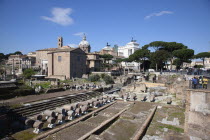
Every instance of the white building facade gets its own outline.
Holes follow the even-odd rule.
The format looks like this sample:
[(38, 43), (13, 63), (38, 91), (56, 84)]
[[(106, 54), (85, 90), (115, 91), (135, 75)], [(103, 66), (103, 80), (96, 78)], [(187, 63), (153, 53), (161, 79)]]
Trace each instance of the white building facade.
[(136, 62), (132, 61), (134, 62), (121, 62), (121, 66), (125, 69), (131, 69), (136, 72), (139, 72), (140, 71), (140, 67), (141, 63), (140, 62)]
[(136, 42), (137, 41), (132, 39), (131, 42), (127, 43), (126, 46), (124, 46), (118, 47), (118, 56), (121, 56), (127, 58), (137, 50), (139, 49), (139, 44)]
[(205, 58), (204, 61), (204, 65), (205, 69), (210, 69), (210, 58)]

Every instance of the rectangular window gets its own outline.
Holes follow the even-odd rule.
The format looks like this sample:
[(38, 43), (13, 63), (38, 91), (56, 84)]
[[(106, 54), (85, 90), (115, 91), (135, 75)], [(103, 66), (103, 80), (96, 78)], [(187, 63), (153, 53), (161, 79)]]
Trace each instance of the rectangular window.
[(58, 56), (58, 60), (59, 62), (62, 61), (62, 57), (60, 56)]

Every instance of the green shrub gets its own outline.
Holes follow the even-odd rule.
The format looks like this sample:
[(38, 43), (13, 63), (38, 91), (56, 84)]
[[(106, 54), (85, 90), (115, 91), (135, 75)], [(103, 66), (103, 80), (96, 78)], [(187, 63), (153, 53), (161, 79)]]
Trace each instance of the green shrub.
[(33, 69), (28, 69), (24, 70), (23, 74), (24, 78), (28, 79), (33, 75), (36, 73)]
[(12, 94), (15, 96), (22, 96), (31, 95), (35, 93), (33, 89), (18, 89), (14, 90)]
[(106, 84), (114, 84), (114, 82), (111, 76), (107, 75), (105, 75), (103, 79), (104, 80)]
[(89, 76), (89, 81), (94, 82), (96, 82), (100, 80), (100, 76), (97, 74)]
[(62, 80), (60, 81), (61, 85), (63, 83), (69, 84), (73, 82), (72, 80)]
[(20, 87), (19, 85), (17, 89), (5, 90), (0, 90), (1, 94), (0, 95), (0, 100), (3, 99), (8, 99), (13, 98), (17, 96), (22, 96), (31, 95), (35, 93), (34, 89), (29, 86), (25, 85), (21, 85)]
[(42, 82), (44, 83), (36, 84), (36, 87), (40, 86), (44, 89), (49, 88), (51, 87), (51, 83), (49, 82)]
[(102, 73), (101, 76), (101, 77), (103, 80), (106, 74)]

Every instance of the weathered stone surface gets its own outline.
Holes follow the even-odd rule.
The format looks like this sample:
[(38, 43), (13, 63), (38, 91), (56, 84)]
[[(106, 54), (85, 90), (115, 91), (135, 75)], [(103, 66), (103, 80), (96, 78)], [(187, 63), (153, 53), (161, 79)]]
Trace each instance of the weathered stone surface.
[(145, 135), (142, 140), (162, 140), (164, 139), (158, 136), (153, 136)]
[(179, 120), (178, 118), (174, 118), (173, 121), (168, 121), (167, 119), (169, 118), (165, 117), (167, 118), (163, 118), (161, 122), (162, 123), (164, 124), (175, 125), (179, 126), (180, 125)]
[(186, 101), (186, 110), (185, 115), (186, 113), (185, 124), (185, 132), (189, 134), (191, 136), (203, 139), (205, 140), (210, 139), (210, 116), (209, 112), (210, 110), (209, 106), (210, 98), (210, 93), (209, 91), (201, 90), (188, 90), (186, 96), (187, 94)]
[(145, 84), (143, 83), (139, 83), (135, 85), (134, 92), (146, 92), (147, 88)]

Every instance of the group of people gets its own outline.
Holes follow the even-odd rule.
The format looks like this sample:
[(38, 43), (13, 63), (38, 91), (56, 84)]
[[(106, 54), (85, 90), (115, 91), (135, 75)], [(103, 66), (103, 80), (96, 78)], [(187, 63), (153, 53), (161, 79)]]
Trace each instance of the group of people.
[(208, 81), (209, 80), (205, 77), (199, 76), (201, 77), (194, 77), (192, 80), (192, 88), (195, 89), (201, 89), (202, 88), (207, 89)]

